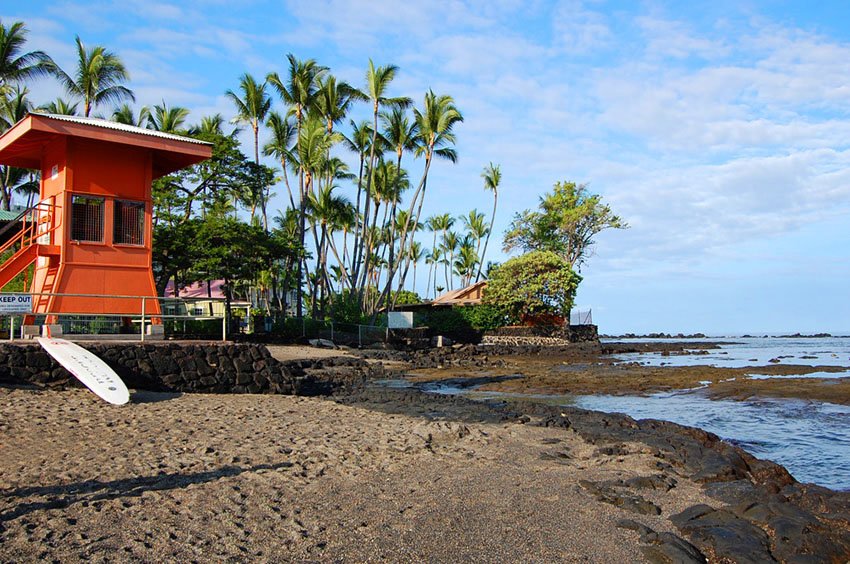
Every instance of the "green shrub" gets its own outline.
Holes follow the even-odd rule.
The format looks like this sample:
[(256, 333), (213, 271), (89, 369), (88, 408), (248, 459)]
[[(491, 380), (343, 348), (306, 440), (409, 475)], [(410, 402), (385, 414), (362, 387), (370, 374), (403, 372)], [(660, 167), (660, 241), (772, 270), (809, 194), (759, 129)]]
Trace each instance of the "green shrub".
[(425, 325), (437, 332), (449, 333), (461, 331), (477, 330), (481, 331), (493, 329), (504, 326), (508, 323), (509, 319), (503, 310), (494, 305), (483, 305), (466, 306), (451, 308), (435, 308), (430, 311), (416, 314), (414, 319), (417, 326)]
[(455, 308), (473, 329), (482, 330), (490, 330), (507, 325), (509, 320), (505, 311), (498, 307), (492, 305), (482, 304), (480, 305), (466, 306)]
[(497, 307), (507, 312), (515, 319), (530, 315), (549, 314), (565, 317), (569, 315), (577, 288), (582, 278), (571, 269), (569, 263), (561, 257), (551, 251), (533, 251), (507, 261), (498, 267), (492, 274), (483, 295), (483, 302)]

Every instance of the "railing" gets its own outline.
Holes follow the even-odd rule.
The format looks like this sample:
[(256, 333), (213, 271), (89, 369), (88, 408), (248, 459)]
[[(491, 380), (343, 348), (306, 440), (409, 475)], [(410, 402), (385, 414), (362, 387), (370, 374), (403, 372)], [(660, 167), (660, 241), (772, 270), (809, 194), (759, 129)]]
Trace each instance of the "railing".
[(274, 323), (272, 327), (272, 333), (293, 338), (299, 337), (309, 339), (326, 339), (338, 344), (361, 347), (372, 344), (386, 342), (390, 336), (387, 327), (346, 323), (305, 318), (298, 319), (290, 317)]
[(591, 308), (586, 310), (574, 310), (570, 312), (570, 326), (581, 325), (593, 325), (592, 312)]
[[(34, 292), (30, 293), (0, 293), (0, 297), (14, 295), (32, 296), (33, 302), (37, 297), (82, 298), (105, 300), (107, 304), (109, 299), (137, 300), (138, 308), (120, 313), (62, 312), (0, 311), (0, 330), (12, 340), (18, 330), (23, 337), (42, 333), (42, 326), (49, 325), (57, 334), (60, 327), (62, 334), (72, 339), (123, 337), (144, 342), (149, 337), (148, 332), (153, 327), (162, 327), (163, 335), (202, 338), (220, 338), (224, 341), (232, 334), (242, 332), (237, 324), (245, 316), (233, 316), (233, 326), (228, 327), (224, 312), (224, 298), (185, 298), (115, 295), (102, 295)], [(386, 327), (289, 317), (274, 321), (270, 325), (271, 333), (284, 337), (314, 339), (327, 339), (339, 344), (354, 346), (366, 346), (387, 341), (391, 333)], [(152, 299), (159, 304), (160, 313), (149, 313)], [(264, 327), (254, 327), (257, 333), (266, 332)], [(25, 328), (22, 322), (25, 317), (30, 319)]]
[[(9, 340), (14, 339), (16, 328), (20, 330), (22, 337), (41, 333), (41, 327), (48, 324), (57, 334), (60, 327), (63, 335), (79, 337), (125, 335), (128, 339), (137, 337), (144, 342), (149, 332), (156, 333), (153, 327), (162, 327), (163, 334), (167, 325), (175, 326), (178, 322), (204, 323), (213, 326), (219, 325), (221, 340), (227, 340), (228, 330), (223, 312), (223, 298), (175, 298), (125, 295), (105, 295), (33, 292), (21, 294), (0, 293), (0, 296), (27, 295), (35, 297), (81, 298), (103, 300), (108, 305), (110, 299), (119, 299), (126, 304), (126, 300), (138, 300), (138, 309), (116, 313), (68, 312), (63, 312), (0, 311), (0, 315), (8, 318)], [(222, 307), (214, 307), (222, 315), (189, 313), (199, 309), (206, 310), (208, 305), (221, 303)], [(150, 313), (152, 301), (158, 302), (160, 313)], [(24, 327), (23, 318), (29, 318), (29, 322)], [(194, 307), (199, 303), (203, 304), (203, 308)], [(215, 333), (204, 332), (214, 337)]]
[[(45, 243), (49, 241), (42, 239), (57, 229), (61, 223), (61, 214), (55, 213), (62, 207), (43, 201), (19, 213), (17, 217), (0, 230), (0, 237), (19, 223), (22, 223), (21, 230), (0, 247), (0, 255), (20, 244), (19, 250), (26, 248), (41, 239)], [(57, 216), (60, 220), (56, 220)]]

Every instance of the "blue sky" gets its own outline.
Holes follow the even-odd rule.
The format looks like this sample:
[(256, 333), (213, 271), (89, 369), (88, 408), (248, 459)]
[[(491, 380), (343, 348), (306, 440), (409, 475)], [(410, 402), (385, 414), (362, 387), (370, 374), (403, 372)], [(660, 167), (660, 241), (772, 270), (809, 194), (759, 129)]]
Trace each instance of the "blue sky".
[[(501, 236), (514, 213), (530, 206), (559, 179), (589, 183), (632, 227), (600, 235), (594, 255), (584, 269), (578, 304), (592, 308), (601, 332), (702, 331), (710, 334), (808, 332), (850, 333), (850, 6), (846, 2), (738, 1), (691, 2), (517, 1), (399, 3), (382, 1), (241, 2), (209, 1), (174, 3), (128, 0), (120, 2), (6, 2), (0, 10), (3, 23), (24, 20), (30, 31), (29, 48), (45, 50), (66, 68), (72, 67), (74, 34), (88, 44), (105, 44), (127, 63), (139, 104), (167, 103), (191, 108), (193, 120), (217, 111), (230, 118), (234, 111), (224, 95), (245, 71), (260, 77), (285, 70), (285, 53), (318, 60), (340, 78), (360, 86), (368, 59), (401, 67), (391, 93), (420, 100), (428, 88), (454, 97), (466, 120), (458, 129), (458, 164), (436, 163), (430, 178), (425, 215), (445, 209), (460, 215), (475, 207), (489, 215), (492, 200), (483, 190), (479, 172), (490, 161), (502, 165), (503, 177), (494, 238)], [(62, 93), (56, 84), (43, 80), (33, 87), (32, 98), (43, 103)], [(418, 177), (422, 163), (410, 161), (411, 176)]]

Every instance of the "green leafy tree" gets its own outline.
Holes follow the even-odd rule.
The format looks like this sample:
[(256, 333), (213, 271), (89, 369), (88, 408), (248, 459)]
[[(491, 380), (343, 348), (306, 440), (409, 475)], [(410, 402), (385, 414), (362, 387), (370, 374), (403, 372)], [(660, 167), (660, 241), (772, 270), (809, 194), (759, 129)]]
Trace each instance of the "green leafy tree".
[(488, 286), (484, 291), (482, 303), (502, 308), (514, 320), (520, 320), (525, 317), (541, 314), (550, 314), (565, 317), (569, 315), (581, 276), (575, 273), (564, 258), (551, 251), (533, 251), (504, 262), (490, 274)]
[(272, 237), (259, 225), (246, 223), (230, 217), (217, 215), (210, 215), (199, 222), (193, 245), (193, 265), (188, 275), (189, 281), (210, 280), (223, 279), (224, 284), (226, 317), (230, 320), (234, 286), (237, 281), (255, 282), (260, 273), (271, 268), (275, 258), (284, 254), (284, 249), (280, 248), (279, 241)]
[(197, 219), (174, 223), (168, 222), (160, 222), (154, 226), (153, 233), (152, 268), (158, 295), (163, 295), (169, 280), (173, 280), (175, 284), (175, 289), (187, 284), (184, 275), (194, 262), (194, 242), (199, 225)]
[(506, 253), (518, 248), (523, 251), (540, 250), (552, 251), (567, 261), (570, 267), (580, 269), (581, 265), (588, 259), (591, 253), (595, 235), (608, 228), (621, 229), (629, 228), (627, 223), (613, 213), (608, 205), (602, 203), (601, 196), (589, 193), (585, 184), (578, 184), (571, 182), (559, 182), (554, 185), (552, 192), (541, 197), (537, 211), (526, 210), (516, 215), (504, 237), (504, 249)]

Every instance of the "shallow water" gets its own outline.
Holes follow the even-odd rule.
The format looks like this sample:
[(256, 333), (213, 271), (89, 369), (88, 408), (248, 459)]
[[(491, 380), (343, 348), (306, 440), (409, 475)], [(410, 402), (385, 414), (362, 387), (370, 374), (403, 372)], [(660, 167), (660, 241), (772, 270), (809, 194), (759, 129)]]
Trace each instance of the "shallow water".
[(666, 420), (703, 429), (714, 433), (746, 450), (757, 457), (772, 460), (786, 467), (796, 479), (802, 482), (811, 482), (838, 490), (850, 490), (850, 407), (814, 401), (778, 399), (762, 399), (751, 401), (711, 400), (697, 392), (660, 393), (647, 397), (595, 395), (575, 397), (571, 404), (582, 408), (610, 412), (621, 412), (637, 419), (649, 418)]
[[(694, 346), (690, 351), (705, 351), (706, 354), (697, 354), (683, 355), (672, 354), (665, 356), (659, 352), (645, 353), (632, 353), (615, 355), (615, 359), (625, 362), (637, 362), (652, 366), (689, 366), (706, 365), (731, 368), (766, 365), (772, 360), (779, 360), (779, 364), (791, 364), (811, 366), (850, 366), (850, 338), (833, 337), (829, 338), (758, 338), (720, 339), (708, 338), (696, 340), (674, 339), (668, 342), (693, 342)], [(701, 342), (714, 342), (720, 345), (720, 349), (703, 349), (699, 346)], [(656, 342), (656, 340), (631, 339), (613, 342)]]

